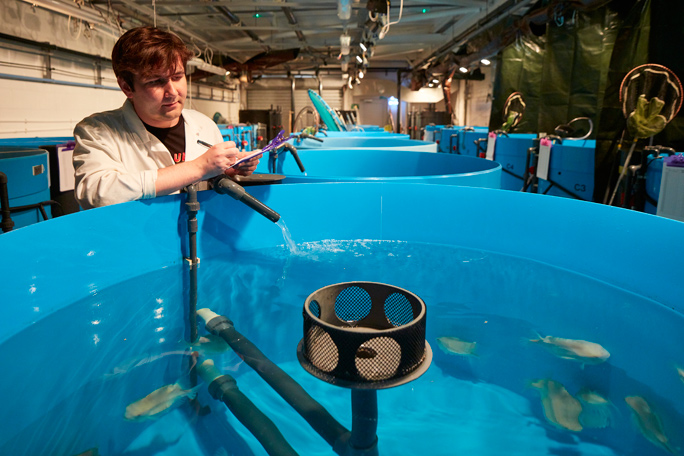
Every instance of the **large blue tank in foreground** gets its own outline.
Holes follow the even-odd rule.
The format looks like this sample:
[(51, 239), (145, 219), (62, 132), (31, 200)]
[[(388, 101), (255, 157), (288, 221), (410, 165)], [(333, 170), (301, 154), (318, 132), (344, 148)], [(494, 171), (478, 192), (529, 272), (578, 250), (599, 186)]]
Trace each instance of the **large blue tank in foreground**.
[[(378, 391), (378, 449), (380, 454), (476, 455), (658, 455), (678, 452), (684, 444), (684, 391), (682, 384), (684, 321), (680, 281), (643, 271), (679, 271), (683, 254), (684, 223), (598, 204), (534, 194), (458, 186), (354, 182), (254, 187), (249, 192), (283, 216), (278, 227), (232, 198), (205, 191), (199, 194), (197, 253), (202, 262), (198, 272), (198, 307), (207, 307), (230, 319), (237, 329), (346, 427), (351, 421), (349, 392), (306, 374), (297, 361), (296, 346), (302, 338), (302, 305), (309, 294), (332, 283), (356, 281), (381, 282), (410, 290), (427, 304), (427, 340), (435, 352), (428, 371), (409, 385)], [(127, 409), (155, 401), (154, 391), (179, 391), (192, 386), (193, 352), (212, 358), (221, 372), (232, 375), (239, 390), (267, 416), (299, 455), (333, 454), (329, 445), (232, 351), (189, 341), (188, 217), (183, 194), (75, 213), (0, 236), (3, 317), (0, 323), (0, 398), (0, 454), (14, 455), (266, 455), (265, 450), (224, 405), (211, 399), (203, 382), (196, 384), (197, 402), (167, 394), (169, 408), (151, 409), (145, 419), (132, 419)], [(373, 352), (365, 349), (363, 358), (372, 363)], [(641, 420), (652, 426), (633, 426)]]

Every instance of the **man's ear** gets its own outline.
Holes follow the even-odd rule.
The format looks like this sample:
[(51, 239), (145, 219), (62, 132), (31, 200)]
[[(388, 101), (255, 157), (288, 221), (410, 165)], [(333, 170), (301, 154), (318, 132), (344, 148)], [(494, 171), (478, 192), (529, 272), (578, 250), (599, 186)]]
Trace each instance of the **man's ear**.
[(123, 91), (127, 98), (132, 98), (133, 94), (133, 88), (121, 77), (117, 77), (117, 82), (121, 90)]

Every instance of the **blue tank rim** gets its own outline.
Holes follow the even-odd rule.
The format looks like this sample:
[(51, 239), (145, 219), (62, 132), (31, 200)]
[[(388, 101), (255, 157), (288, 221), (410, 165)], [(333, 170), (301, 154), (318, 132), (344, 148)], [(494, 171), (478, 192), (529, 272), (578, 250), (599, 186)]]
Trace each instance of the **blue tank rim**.
[[(312, 183), (251, 187), (248, 192), (281, 214), (296, 242), (312, 242), (324, 239), (360, 239), (393, 240), (462, 247), (518, 257), (543, 263), (597, 280), (641, 296), (680, 314), (684, 313), (680, 284), (675, 280), (654, 282), (643, 279), (643, 269), (675, 269), (684, 255), (684, 246), (676, 242), (663, 242), (663, 238), (680, 239), (684, 233), (684, 223), (652, 215), (599, 204), (545, 195), (472, 187), (406, 183)], [(136, 201), (70, 214), (0, 235), (0, 255), (13, 261), (0, 262), (0, 277), (11, 286), (5, 289), (4, 317), (0, 325), (0, 342), (44, 317), (85, 297), (97, 290), (153, 270), (184, 263), (182, 247), (186, 236), (187, 217), (184, 210), (185, 195), (171, 195), (151, 200)], [(281, 230), (239, 202), (210, 191), (200, 192), (198, 251), (199, 258), (284, 245)], [(639, 249), (624, 249), (639, 238)], [(69, 237), (70, 243), (55, 241)]]
[(44, 149), (33, 147), (20, 147), (4, 146), (0, 146), (0, 160), (7, 159), (12, 159), (46, 154), (48, 152)]

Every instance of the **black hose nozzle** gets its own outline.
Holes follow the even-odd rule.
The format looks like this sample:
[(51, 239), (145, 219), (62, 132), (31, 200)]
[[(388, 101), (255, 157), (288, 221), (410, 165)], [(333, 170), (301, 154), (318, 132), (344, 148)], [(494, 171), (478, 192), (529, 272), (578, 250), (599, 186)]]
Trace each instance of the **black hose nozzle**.
[(213, 188), (217, 193), (229, 195), (235, 199), (242, 202), (268, 219), (275, 223), (279, 221), (280, 215), (276, 212), (252, 196), (241, 186), (232, 180), (226, 177), (220, 177), (213, 181)]
[(295, 160), (301, 172), (304, 173), (305, 169), (298, 155), (297, 150), (292, 144), (285, 142), (281, 147), (282, 149), (286, 149), (287, 150), (291, 153)]
[[(308, 138), (322, 143), (324, 141), (323, 139), (307, 133), (302, 132), (299, 136), (300, 138), (304, 139)], [(324, 134), (327, 136), (327, 133)]]

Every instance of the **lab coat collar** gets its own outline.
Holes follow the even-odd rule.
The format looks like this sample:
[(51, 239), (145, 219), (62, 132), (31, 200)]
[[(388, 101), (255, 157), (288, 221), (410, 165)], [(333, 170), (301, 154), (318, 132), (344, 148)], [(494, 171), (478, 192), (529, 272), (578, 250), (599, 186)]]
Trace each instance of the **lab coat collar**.
[[(138, 116), (130, 99), (126, 99), (122, 108), (126, 122), (130, 130), (139, 137), (142, 142), (146, 143), (159, 142), (158, 139), (147, 131), (142, 121)], [(202, 125), (196, 121), (192, 115), (186, 115), (187, 110), (185, 108), (182, 113), (184, 122), (186, 126), (186, 136), (189, 131), (195, 132), (195, 136), (199, 137), (202, 130)]]

